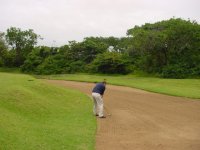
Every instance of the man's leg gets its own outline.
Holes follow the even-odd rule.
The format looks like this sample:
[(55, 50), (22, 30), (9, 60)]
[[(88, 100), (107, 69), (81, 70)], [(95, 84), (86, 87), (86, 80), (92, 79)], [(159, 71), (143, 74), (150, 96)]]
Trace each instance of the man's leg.
[(93, 106), (93, 111), (94, 115), (98, 115), (98, 107), (97, 103), (96, 96), (95, 94), (92, 94), (93, 102), (94, 103)]
[(103, 113), (103, 100), (100, 94), (99, 93), (96, 97), (96, 100), (99, 112), (99, 117), (103, 117), (104, 116)]
[(93, 111), (94, 115), (98, 115), (98, 109), (96, 100), (93, 98), (94, 106), (93, 107)]

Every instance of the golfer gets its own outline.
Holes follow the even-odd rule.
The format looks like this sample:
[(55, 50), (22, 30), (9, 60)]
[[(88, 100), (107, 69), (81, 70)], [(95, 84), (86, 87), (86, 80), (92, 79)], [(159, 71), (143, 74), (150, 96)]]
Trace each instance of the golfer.
[(104, 92), (106, 88), (106, 81), (104, 78), (104, 81), (100, 83), (97, 83), (93, 89), (92, 92), (92, 96), (94, 103), (94, 107), (93, 109), (94, 115), (99, 116), (99, 118), (106, 118), (103, 113), (103, 98)]

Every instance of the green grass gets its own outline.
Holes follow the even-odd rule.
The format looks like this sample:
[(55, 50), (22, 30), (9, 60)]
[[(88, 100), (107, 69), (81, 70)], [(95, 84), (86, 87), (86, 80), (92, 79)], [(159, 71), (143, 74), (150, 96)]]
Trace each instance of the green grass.
[(113, 76), (109, 75), (99, 75), (79, 74), (66, 74), (64, 75), (59, 75), (39, 76), (36, 77), (40, 78), (54, 79), (61, 80), (84, 81), (89, 82), (97, 82), (101, 81), (105, 78), (106, 78), (108, 83), (111, 84), (125, 86), (137, 88), (153, 92), (159, 93), (176, 96), (186, 97), (199, 99), (200, 97), (200, 79), (165, 79), (154, 77), (142, 77), (131, 75), (117, 75)]
[(0, 73), (0, 144), (0, 150), (76, 150), (93, 150), (95, 143), (96, 121), (95, 117), (92, 114), (92, 102), (89, 97), (77, 91), (63, 88), (51, 85), (27, 75), (20, 74)]

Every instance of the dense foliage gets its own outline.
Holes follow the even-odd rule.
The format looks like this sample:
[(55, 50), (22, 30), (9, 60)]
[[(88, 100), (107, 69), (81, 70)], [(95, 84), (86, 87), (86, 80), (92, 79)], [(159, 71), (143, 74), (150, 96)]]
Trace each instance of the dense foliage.
[(14, 65), (18, 67), (22, 65), (27, 56), (33, 49), (35, 44), (37, 44), (37, 41), (38, 35), (34, 33), (32, 29), (27, 30), (23, 31), (19, 28), (12, 27), (8, 29), (7, 28), (6, 39), (8, 43), (12, 48), (13, 52), (14, 50), (15, 56), (13, 57), (15, 57), (13, 61), (14, 61)]
[(131, 63), (127, 60), (129, 59), (124, 57), (126, 56), (120, 53), (114, 52), (106, 52), (102, 54), (99, 54), (94, 60), (91, 65), (91, 71), (96, 72), (103, 73), (116, 74), (114, 73), (121, 74), (126, 74), (130, 72), (131, 72)]
[(149, 73), (159, 75), (166, 78), (183, 78), (200, 76), (200, 25), (194, 21), (173, 18), (171, 19), (151, 24), (147, 23), (141, 26), (136, 26), (127, 31), (127, 37), (118, 38), (114, 37), (87, 37), (82, 42), (70, 41), (69, 44), (59, 47), (35, 46), (39, 37), (38, 35), (31, 30), (22, 31), (21, 29), (12, 27), (5, 34), (1, 33), (0, 36), (0, 66), (5, 66), (9, 67), (16, 66), (21, 66), (22, 71), (40, 74), (57, 74), (64, 73), (87, 72), (99, 73), (120, 74), (125, 74), (139, 70)]
[(181, 78), (186, 77), (192, 75), (199, 75), (200, 65), (200, 25), (195, 22), (187, 21), (180, 19), (171, 19), (167, 21), (158, 22), (154, 24), (146, 24), (140, 27), (136, 26), (135, 28), (128, 30), (128, 35), (131, 35), (133, 38), (133, 43), (129, 50), (133, 55), (134, 58), (136, 54), (138, 58), (139, 58), (137, 62), (137, 66), (141, 69), (147, 72), (154, 73), (159, 73), (166, 77), (170, 77)]

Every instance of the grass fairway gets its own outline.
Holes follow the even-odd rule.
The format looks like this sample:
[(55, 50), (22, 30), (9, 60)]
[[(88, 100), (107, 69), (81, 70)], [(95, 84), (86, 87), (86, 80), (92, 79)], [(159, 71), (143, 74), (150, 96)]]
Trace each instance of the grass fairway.
[(67, 74), (63, 75), (58, 75), (40, 76), (37, 77), (41, 78), (55, 79), (62, 80), (83, 81), (89, 82), (93, 82), (97, 81), (97, 82), (101, 81), (105, 78), (106, 78), (109, 84), (119, 85), (132, 87), (142, 89), (153, 92), (166, 94), (176, 96), (186, 97), (199, 99), (200, 97), (200, 79), (167, 79), (148, 77), (140, 77), (132, 75), (128, 75), (110, 76), (98, 75), (78, 74)]
[(39, 80), (27, 75), (4, 73), (0, 73), (0, 144), (0, 150), (75, 150), (93, 150), (95, 143), (96, 121), (95, 117), (92, 116), (92, 103), (88, 97), (79, 92), (58, 87), (46, 84)]

